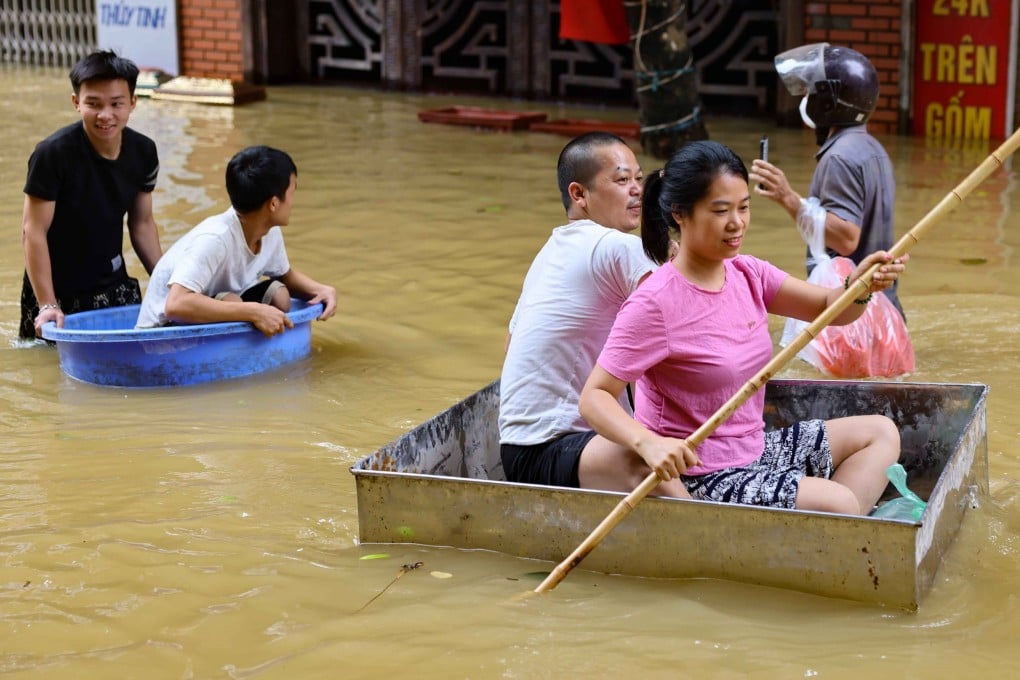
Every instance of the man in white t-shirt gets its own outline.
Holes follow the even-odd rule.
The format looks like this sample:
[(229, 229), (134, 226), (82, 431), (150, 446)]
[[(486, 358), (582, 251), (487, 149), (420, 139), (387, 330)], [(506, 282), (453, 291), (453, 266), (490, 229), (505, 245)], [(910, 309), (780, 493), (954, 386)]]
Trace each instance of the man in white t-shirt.
[[(559, 158), (556, 176), (569, 223), (554, 230), (528, 270), (510, 325), (502, 374), (499, 421), (501, 457), (509, 481), (572, 487), (632, 491), (651, 471), (636, 454), (595, 434), (577, 411), (580, 392), (595, 364), (621, 304), (657, 266), (644, 254), (640, 238), (632, 233), (640, 224), (642, 173), (632, 149), (618, 136), (597, 131), (575, 138), (564, 147)], [(659, 485), (656, 494), (689, 497), (682, 485), (673, 480)]]
[(182, 237), (166, 252), (152, 272), (136, 325), (143, 328), (179, 323), (188, 324), (247, 320), (269, 337), (294, 326), (286, 315), (292, 294), (313, 304), (321, 302), (325, 305), (320, 320), (330, 318), (336, 310), (336, 291), (291, 268), (285, 249), (281, 227), (289, 224), (298, 171), (291, 157), (283, 151), (265, 146), (245, 148), (231, 159), (226, 168), (226, 186), (232, 207), (221, 214), (208, 218)]

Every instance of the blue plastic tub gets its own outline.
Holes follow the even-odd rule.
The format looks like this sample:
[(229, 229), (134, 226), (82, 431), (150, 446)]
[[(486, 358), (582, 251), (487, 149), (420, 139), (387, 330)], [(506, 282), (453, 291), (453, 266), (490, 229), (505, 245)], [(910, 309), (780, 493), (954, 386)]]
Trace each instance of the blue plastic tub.
[(66, 315), (63, 329), (50, 322), (43, 326), (42, 337), (56, 343), (62, 370), (72, 378), (99, 385), (131, 387), (160, 387), (186, 385), (245, 376), (270, 370), (307, 356), (311, 349), (311, 322), (322, 313), (323, 304), (310, 305), (293, 298), (289, 316), (295, 327), (273, 337), (266, 337), (249, 323), (239, 322), (173, 326), (148, 329), (134, 329), (140, 305), (125, 306)]

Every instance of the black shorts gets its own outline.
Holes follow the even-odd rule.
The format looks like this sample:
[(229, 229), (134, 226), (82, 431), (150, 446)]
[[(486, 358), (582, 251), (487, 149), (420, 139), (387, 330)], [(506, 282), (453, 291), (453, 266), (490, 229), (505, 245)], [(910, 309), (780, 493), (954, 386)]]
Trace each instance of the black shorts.
[(551, 441), (535, 445), (527, 445), (501, 444), (500, 450), (504, 471), (509, 481), (576, 488), (580, 487), (578, 470), (581, 453), (587, 444), (596, 435), (592, 430), (563, 435)]
[(283, 287), (283, 283), (275, 279), (266, 279), (243, 292), (241, 295), (242, 300), (248, 302), (259, 302), (263, 304), (271, 304), (273, 298), (276, 292), (279, 288)]
[[(256, 302), (264, 304), (271, 304), (274, 296), (276, 292), (279, 288), (284, 287), (283, 283), (276, 279), (265, 279), (242, 292), (239, 296), (244, 302)], [(231, 292), (223, 292), (216, 295), (214, 299), (221, 300), (231, 295)]]

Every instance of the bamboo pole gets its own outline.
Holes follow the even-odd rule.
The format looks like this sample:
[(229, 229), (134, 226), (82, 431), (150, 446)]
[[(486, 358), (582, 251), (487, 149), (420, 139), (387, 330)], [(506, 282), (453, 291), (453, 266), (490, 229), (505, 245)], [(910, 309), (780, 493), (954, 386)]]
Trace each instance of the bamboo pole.
[[(787, 346), (778, 353), (706, 422), (687, 438), (688, 446), (695, 448), (782, 368), (852, 302), (866, 293), (880, 264), (874, 264), (817, 317)], [(888, 251), (894, 259), (905, 255), (933, 225), (958, 206), (972, 191), (1005, 162), (1020, 146), (1020, 129), (1018, 129), (933, 208)], [(618, 503), (610, 513), (567, 558), (562, 561), (535, 589), (535, 594), (550, 591), (601, 542), (661, 481), (653, 471), (634, 490)]]

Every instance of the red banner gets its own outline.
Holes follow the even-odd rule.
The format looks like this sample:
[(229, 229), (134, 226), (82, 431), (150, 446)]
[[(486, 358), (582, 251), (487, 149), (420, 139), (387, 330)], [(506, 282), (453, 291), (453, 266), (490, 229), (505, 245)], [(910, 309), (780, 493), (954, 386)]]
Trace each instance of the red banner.
[(559, 38), (609, 44), (627, 44), (631, 38), (622, 0), (561, 0)]
[(915, 135), (946, 139), (997, 139), (1011, 135), (1014, 91), (1011, 67), (1011, 47), (1016, 28), (1012, 5), (1015, 0), (918, 0), (916, 4), (916, 22), (913, 85), (913, 131)]

